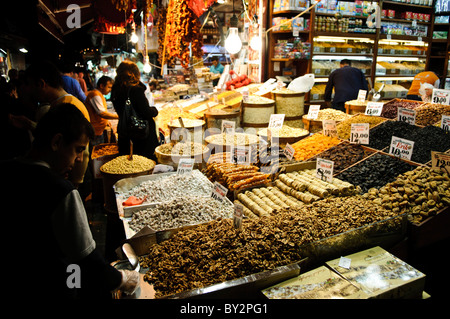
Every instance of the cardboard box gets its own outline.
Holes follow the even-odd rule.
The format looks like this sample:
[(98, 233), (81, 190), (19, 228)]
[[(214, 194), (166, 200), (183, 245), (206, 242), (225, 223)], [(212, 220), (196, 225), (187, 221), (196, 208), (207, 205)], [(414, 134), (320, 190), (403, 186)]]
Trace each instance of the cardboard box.
[(369, 296), (360, 289), (325, 266), (320, 267), (278, 284), (261, 291), (268, 299), (367, 299)]
[(339, 258), (325, 263), (330, 267), (364, 292), (371, 298), (378, 299), (398, 299), (421, 298), (425, 283), (425, 275), (411, 266), (381, 248), (379, 246), (350, 255), (344, 257), (350, 261), (348, 269), (343, 267), (341, 258)]

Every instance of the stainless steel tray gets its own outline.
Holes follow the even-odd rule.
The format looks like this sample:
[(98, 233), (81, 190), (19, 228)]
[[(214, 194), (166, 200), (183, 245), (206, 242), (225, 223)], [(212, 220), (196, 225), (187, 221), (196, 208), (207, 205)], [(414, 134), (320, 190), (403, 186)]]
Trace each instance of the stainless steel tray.
[[(119, 217), (123, 218), (127, 218), (132, 216), (133, 212), (137, 209), (141, 209), (154, 206), (163, 202), (163, 201), (146, 202), (141, 205), (137, 205), (128, 207), (123, 205), (123, 201), (127, 199), (122, 197), (122, 193), (126, 192), (139, 185), (147, 181), (152, 181), (161, 180), (177, 174), (176, 172), (169, 172), (167, 173), (163, 173), (151, 175), (147, 175), (128, 178), (121, 179), (113, 185), (113, 189), (115, 194), (117, 205)], [(212, 192), (213, 185), (204, 174), (202, 174), (197, 168), (191, 172), (197, 180), (198, 179), (200, 183), (204, 183), (210, 186)], [(208, 192), (204, 194), (204, 198), (212, 195)], [(186, 190), (186, 194), (188, 194), (190, 190)]]

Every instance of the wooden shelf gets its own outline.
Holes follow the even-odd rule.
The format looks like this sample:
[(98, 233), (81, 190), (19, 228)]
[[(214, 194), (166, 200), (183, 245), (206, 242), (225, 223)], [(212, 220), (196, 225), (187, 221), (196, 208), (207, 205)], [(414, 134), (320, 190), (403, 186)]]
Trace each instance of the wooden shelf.
[[(285, 14), (296, 14), (296, 15), (301, 13), (305, 11), (306, 10), (284, 10), (280, 11), (272, 12), (273, 15), (276, 16), (274, 15)], [(309, 14), (309, 12), (304, 13), (307, 14)]]
[[(397, 40), (414, 41), (418, 41), (418, 38), (421, 36), (413, 36), (401, 35), (391, 34), (391, 40)], [(380, 34), (379, 37), (381, 39), (387, 39), (388, 34)], [(421, 37), (423, 42), (430, 42), (430, 38), (428, 37)]]
[(419, 24), (431, 25), (431, 21), (424, 21), (409, 19), (403, 19), (384, 17), (386, 18), (381, 18), (381, 21), (393, 22), (404, 23), (411, 23), (414, 21), (415, 21)]
[[(272, 31), (274, 30), (270, 31), (275, 34), (286, 34), (291, 33), (292, 35), (293, 31), (294, 30), (282, 30)], [(299, 33), (309, 34), (310, 31), (308, 30), (302, 30), (304, 31), (299, 31)]]
[(341, 32), (331, 32), (317, 31), (316, 33), (315, 31), (315, 36), (319, 36), (338, 37), (357, 38), (366, 38), (374, 40), (376, 38), (376, 34), (372, 33), (359, 33), (345, 32), (347, 33)]
[(428, 9), (432, 10), (435, 9), (431, 6), (427, 6), (414, 4), (402, 2), (390, 1), (383, 1), (383, 4), (390, 4), (404, 6), (418, 8), (424, 9)]

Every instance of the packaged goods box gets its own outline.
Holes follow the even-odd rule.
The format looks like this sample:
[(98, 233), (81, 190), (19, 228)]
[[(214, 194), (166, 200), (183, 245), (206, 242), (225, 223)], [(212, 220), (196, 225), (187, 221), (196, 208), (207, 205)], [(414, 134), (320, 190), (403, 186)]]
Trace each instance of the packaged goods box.
[(368, 295), (349, 281), (343, 278), (330, 269), (324, 266), (321, 266), (298, 276), (263, 290), (261, 291), (268, 299), (367, 299)]
[(326, 263), (328, 266), (364, 292), (371, 298), (378, 299), (398, 299), (421, 298), (424, 289), (425, 281), (425, 274), (414, 268), (391, 254), (377, 245), (376, 247), (359, 252), (351, 255), (345, 256), (345, 259), (339, 258), (330, 261)]

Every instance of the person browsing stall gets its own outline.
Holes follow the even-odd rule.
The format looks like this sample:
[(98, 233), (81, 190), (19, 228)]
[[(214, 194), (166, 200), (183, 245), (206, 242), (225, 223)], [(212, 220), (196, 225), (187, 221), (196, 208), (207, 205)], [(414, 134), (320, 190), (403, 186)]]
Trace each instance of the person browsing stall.
[[(429, 84), (429, 86), (433, 86), (435, 88), (439, 88), (440, 83), (440, 79), (434, 72), (430, 71), (425, 71), (417, 74), (414, 78), (408, 91), (406, 99), (422, 101), (423, 99), (422, 95), (419, 92), (421, 85), (425, 84)], [(425, 99), (430, 99), (432, 94), (432, 88), (426, 88), (425, 91)]]

